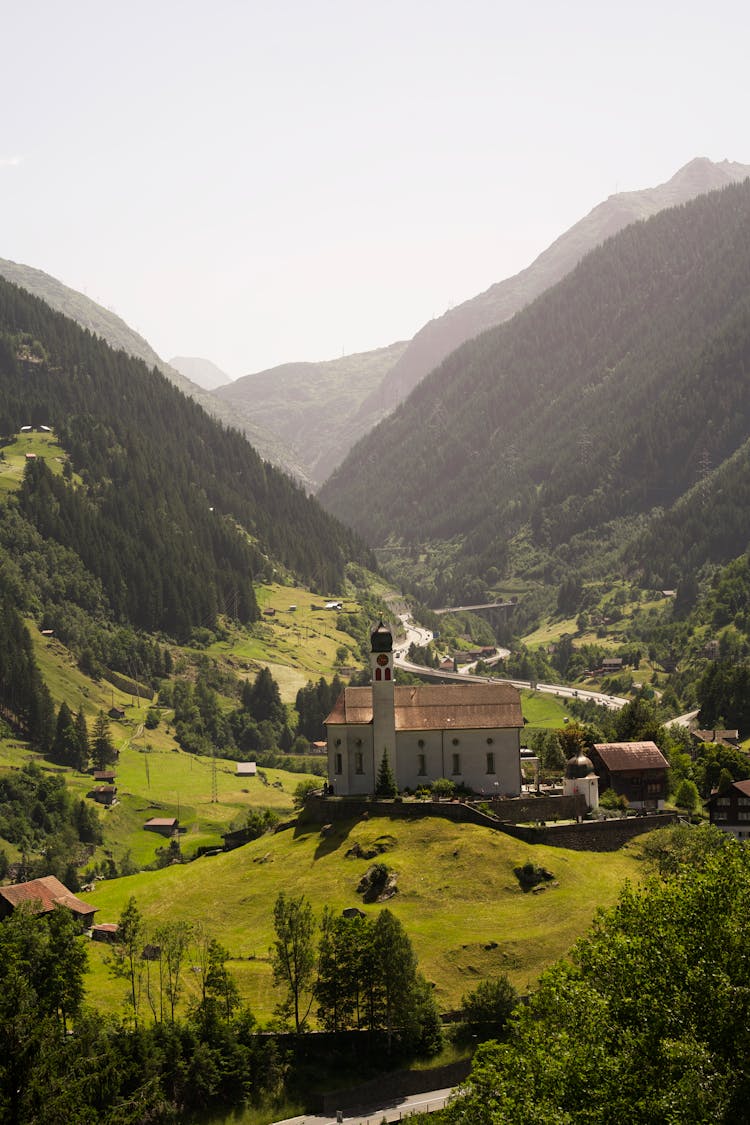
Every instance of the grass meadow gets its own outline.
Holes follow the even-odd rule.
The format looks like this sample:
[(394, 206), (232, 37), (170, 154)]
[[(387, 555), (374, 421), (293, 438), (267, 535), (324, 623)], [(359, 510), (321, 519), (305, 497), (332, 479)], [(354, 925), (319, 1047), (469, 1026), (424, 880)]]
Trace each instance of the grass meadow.
[[(260, 1020), (269, 1020), (279, 997), (273, 986), (269, 953), (273, 938), (272, 911), (278, 891), (305, 896), (319, 918), (325, 904), (337, 910), (356, 905), (374, 915), (382, 906), (363, 906), (355, 888), (370, 862), (345, 855), (355, 842), (365, 846), (379, 839), (388, 844), (383, 859), (398, 876), (398, 892), (387, 904), (403, 923), (412, 940), (423, 972), (432, 983), (441, 1009), (451, 1009), (482, 979), (506, 972), (520, 991), (531, 988), (544, 967), (565, 954), (589, 925), (597, 907), (613, 903), (625, 879), (638, 879), (642, 871), (637, 843), (616, 853), (599, 854), (527, 845), (493, 830), (434, 819), (414, 821), (375, 819), (336, 825), (332, 834), (322, 836), (318, 827), (295, 826), (263, 837), (232, 852), (199, 859), (193, 863), (99, 883), (85, 898), (98, 908), (98, 921), (116, 921), (129, 898), (134, 895), (145, 918), (155, 926), (171, 918), (199, 921), (230, 951), (231, 967), (244, 997)], [(106, 969), (107, 948), (93, 944), (89, 989), (98, 1006), (116, 1008), (122, 1003), (123, 983), (113, 980)], [(556, 879), (543, 893), (523, 893), (513, 869), (530, 860), (548, 867)]]

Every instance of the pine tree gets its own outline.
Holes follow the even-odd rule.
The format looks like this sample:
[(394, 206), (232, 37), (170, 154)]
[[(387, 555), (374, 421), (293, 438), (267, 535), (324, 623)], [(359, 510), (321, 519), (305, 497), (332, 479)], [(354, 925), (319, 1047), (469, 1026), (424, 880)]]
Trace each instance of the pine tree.
[(77, 739), (76, 746), (76, 760), (73, 764), (79, 771), (84, 772), (88, 769), (90, 754), (90, 747), (87, 724), (83, 709), (81, 708), (76, 715), (75, 720), (75, 727)]
[(379, 797), (392, 798), (396, 796), (398, 791), (397, 784), (390, 765), (387, 748), (385, 748), (381, 759), (376, 784), (375, 795)]
[(104, 712), (100, 710), (95, 721), (93, 731), (93, 741), (91, 755), (96, 769), (103, 770), (116, 760), (116, 752), (110, 735), (109, 722)]
[(57, 717), (56, 728), (52, 749), (52, 756), (56, 762), (66, 765), (71, 765), (75, 756), (75, 749), (77, 738), (72, 714), (67, 704), (64, 700), (60, 706)]

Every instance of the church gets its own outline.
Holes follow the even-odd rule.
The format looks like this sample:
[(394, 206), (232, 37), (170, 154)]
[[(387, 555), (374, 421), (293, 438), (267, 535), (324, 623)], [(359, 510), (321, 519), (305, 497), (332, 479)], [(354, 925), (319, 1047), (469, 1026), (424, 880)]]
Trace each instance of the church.
[(399, 790), (426, 787), (443, 776), (480, 794), (518, 797), (521, 790), (520, 735), (523, 725), (519, 691), (511, 685), (502, 683), (473, 682), (468, 676), (466, 684), (401, 686), (394, 683), (393, 637), (382, 621), (371, 634), (371, 687), (346, 687), (326, 719), (329, 781), (336, 795), (373, 795), (382, 755), (386, 753)]

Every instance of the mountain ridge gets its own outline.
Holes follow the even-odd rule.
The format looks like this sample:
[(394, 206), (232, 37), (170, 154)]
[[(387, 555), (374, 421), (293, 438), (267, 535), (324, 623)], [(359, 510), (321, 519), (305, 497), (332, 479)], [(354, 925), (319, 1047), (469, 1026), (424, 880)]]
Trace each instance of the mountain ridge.
[[(242, 425), (264, 431), (266, 427), (289, 442), (297, 464), (303, 466), (302, 478), (318, 490), (356, 442), (399, 405), (417, 384), (461, 344), (509, 318), (566, 275), (586, 253), (630, 223), (649, 217), (653, 213), (750, 175), (750, 166), (728, 161), (716, 163), (701, 157), (691, 160), (662, 185), (611, 195), (555, 240), (530, 265), (423, 325), (411, 340), (369, 352), (316, 363), (289, 363), (242, 377), (217, 392), (217, 397), (233, 404)], [(317, 415), (332, 430), (322, 455), (314, 432), (315, 422), (307, 428), (299, 416), (317, 396)], [(363, 365), (371, 366), (380, 355), (388, 361), (371, 373), (372, 384), (367, 393), (358, 397), (350, 384), (362, 378)], [(329, 390), (316, 393), (305, 387), (302, 376), (329, 381)]]
[(232, 381), (229, 375), (210, 360), (200, 357), (175, 356), (169, 360), (169, 366), (179, 372), (193, 383), (205, 390), (212, 391)]
[[(717, 467), (742, 446), (750, 430), (750, 396), (745, 394), (750, 358), (750, 179), (631, 224), (591, 252), (564, 279), (506, 322), (461, 345), (406, 400), (353, 450), (320, 492), (321, 501), (375, 544), (393, 540), (409, 544), (456, 540), (460, 559), (455, 568), (482, 582), (490, 568), (502, 572), (508, 566), (509, 541), (527, 524), (536, 547), (563, 565), (579, 566), (597, 555), (597, 530), (616, 520), (647, 517), (654, 507), (669, 508), (693, 486), (703, 449)], [(746, 517), (739, 519), (723, 553), (743, 550), (750, 532)], [(447, 568), (437, 581), (443, 597), (452, 596)], [(375, 492), (368, 467), (376, 457), (381, 467)], [(665, 552), (661, 559), (680, 568), (680, 559)]]

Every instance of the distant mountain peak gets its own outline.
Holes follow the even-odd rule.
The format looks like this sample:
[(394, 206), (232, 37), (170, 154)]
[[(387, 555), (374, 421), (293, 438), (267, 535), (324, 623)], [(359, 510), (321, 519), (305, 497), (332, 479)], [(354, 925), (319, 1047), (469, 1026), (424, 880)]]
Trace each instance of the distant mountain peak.
[(206, 358), (177, 356), (169, 360), (169, 364), (187, 378), (201, 387), (205, 390), (211, 391), (232, 381), (230, 377), (212, 361)]

